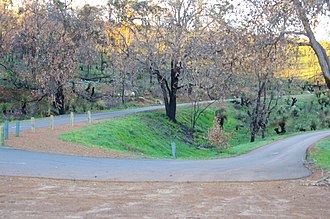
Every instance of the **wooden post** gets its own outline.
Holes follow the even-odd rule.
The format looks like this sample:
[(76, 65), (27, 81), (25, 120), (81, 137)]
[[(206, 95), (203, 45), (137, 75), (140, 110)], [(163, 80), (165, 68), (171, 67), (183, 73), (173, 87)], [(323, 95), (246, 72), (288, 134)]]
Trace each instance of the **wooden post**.
[(74, 125), (74, 114), (72, 111), (70, 114), (70, 124), (72, 128)]
[(4, 140), (8, 140), (9, 136), (9, 123), (7, 119), (4, 124)]
[(16, 122), (16, 137), (19, 137), (20, 135), (20, 122), (18, 119)]
[(176, 146), (175, 142), (172, 142), (171, 145), (172, 150), (172, 154), (173, 158), (176, 158), (177, 154), (176, 156)]
[(0, 146), (4, 146), (4, 127), (2, 126), (0, 126)]
[(54, 121), (54, 117), (52, 114), (50, 117), (50, 127), (53, 131), (55, 128)]
[(88, 123), (92, 123), (91, 111), (88, 111)]
[(36, 130), (35, 129), (35, 118), (33, 117), (31, 117), (31, 129), (34, 134)]

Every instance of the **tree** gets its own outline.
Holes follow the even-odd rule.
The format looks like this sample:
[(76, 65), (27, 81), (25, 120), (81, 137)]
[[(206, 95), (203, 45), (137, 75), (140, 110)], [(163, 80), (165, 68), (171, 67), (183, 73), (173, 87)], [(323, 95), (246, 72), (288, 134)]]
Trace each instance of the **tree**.
[[(256, 13), (247, 18), (247, 24), (244, 24), (242, 34), (240, 41), (241, 46), (240, 50), (242, 54), (240, 57), (240, 62), (238, 71), (241, 73), (240, 77), (246, 89), (241, 95), (242, 98), (241, 105), (248, 107), (248, 113), (250, 117), (250, 135), (251, 133), (250, 141), (254, 142), (258, 133), (261, 132), (261, 137), (265, 138), (265, 130), (268, 124), (269, 117), (277, 105), (278, 100), (284, 93), (282, 80), (276, 75), (288, 67), (291, 55), (291, 50), (288, 50), (288, 43), (279, 36), (276, 28), (274, 28), (273, 17), (269, 16), (264, 16), (263, 12), (259, 17), (259, 1), (253, 1), (256, 5), (255, 11), (251, 5), (251, 10)], [(247, 97), (242, 94), (249, 93), (249, 101), (247, 101)]]
[(109, 20), (107, 23), (108, 36), (110, 41), (109, 46), (109, 55), (108, 57), (110, 65), (113, 70), (113, 74), (114, 86), (119, 88), (119, 95), (121, 99), (122, 104), (126, 103), (125, 102), (125, 96), (129, 96), (128, 91), (130, 88), (130, 93), (132, 92), (136, 78), (137, 73), (139, 69), (138, 64), (132, 52), (133, 48), (132, 43), (134, 39), (132, 28), (135, 29), (130, 24), (128, 20), (129, 18), (124, 16), (131, 16), (130, 13), (133, 13), (131, 6), (128, 1), (118, 2), (120, 1), (109, 1), (108, 5), (109, 7)]
[(248, 74), (247, 79), (250, 83), (250, 96), (252, 93), (251, 104), (247, 106), (249, 107), (249, 114), (251, 118), (250, 129), (251, 136), (250, 141), (254, 142), (257, 134), (261, 130), (261, 137), (265, 138), (265, 130), (267, 126), (269, 117), (277, 105), (278, 100), (282, 96), (284, 91), (281, 88), (283, 84), (280, 79), (275, 78), (276, 73), (282, 70), (285, 66), (287, 54), (285, 47), (280, 45), (280, 42), (275, 41), (271, 44), (268, 43), (274, 40), (270, 36), (264, 35), (249, 35), (249, 38), (246, 42), (247, 55), (244, 60), (243, 65), (244, 70)]
[(313, 11), (312, 12), (316, 9), (325, 7), (326, 5), (324, 4), (327, 4), (328, 8), (326, 8), (330, 13), (330, 2), (328, 1), (323, 2), (321, 1), (315, 1), (315, 3), (311, 5), (306, 3), (305, 1), (295, 0), (293, 2), (293, 3), (295, 7), (296, 13), (304, 28), (305, 33), (304, 34), (308, 37), (310, 46), (312, 47), (314, 51), (318, 58), (319, 64), (322, 70), (322, 72), (324, 76), (325, 81), (329, 89), (330, 89), (330, 59), (322, 45), (317, 41), (314, 34), (310, 23), (311, 23), (310, 19), (308, 17), (309, 12)]
[[(236, 76), (234, 63), (238, 53), (235, 49), (239, 44), (236, 37), (241, 34), (219, 17), (219, 23), (215, 22), (212, 25), (212, 29), (209, 29), (202, 35), (191, 40), (191, 47), (190, 56), (195, 58), (190, 60), (189, 64), (186, 69), (186, 73), (182, 79), (182, 80), (185, 85), (189, 99), (192, 103), (191, 126), (194, 130), (197, 121), (205, 110), (216, 101), (231, 96), (233, 92), (237, 89)], [(214, 100), (206, 104), (201, 104), (200, 101), (209, 99)]]
[(12, 5), (12, 1), (1, 1), (0, 4), (0, 51), (0, 79), (2, 96), (0, 102), (4, 101), (5, 103), (9, 103), (14, 100), (16, 105), (15, 109), (20, 108), (22, 114), (26, 114), (27, 103), (37, 101), (40, 99), (32, 95), (36, 88), (35, 84), (28, 82), (30, 78), (25, 74), (21, 74), (22, 68), (20, 65), (18, 69), (17, 60), (22, 57), (22, 49), (16, 45), (17, 39), (19, 36), (18, 31), (21, 25), (23, 9), (16, 10)]
[[(112, 6), (121, 6), (116, 16), (108, 16), (111, 17), (123, 19), (127, 22), (127, 27), (131, 29), (134, 34), (134, 40), (131, 47), (130, 53), (143, 66), (145, 71), (149, 71), (151, 75), (156, 77), (161, 90), (165, 105), (166, 114), (171, 121), (176, 122), (176, 113), (177, 97), (179, 90), (190, 85), (182, 80), (189, 74), (189, 67), (193, 61), (204, 58), (202, 51), (193, 49), (198, 45), (194, 44), (198, 38), (202, 38), (211, 27), (214, 20), (209, 13), (209, 8), (206, 1), (184, 0), (173, 0), (169, 1), (161, 1), (158, 3), (147, 2), (123, 1), (128, 4), (120, 4), (112, 2)], [(130, 3), (130, 7), (126, 6)], [(194, 53), (199, 51), (199, 54)]]
[(104, 23), (102, 19), (102, 12), (101, 8), (95, 7), (87, 4), (80, 8), (75, 11), (77, 18), (77, 22), (76, 26), (77, 30), (76, 34), (76, 38), (79, 39), (79, 62), (81, 73), (84, 72), (84, 67), (87, 66), (87, 75), (81, 74), (84, 79), (93, 79), (96, 75), (92, 74), (91, 71), (92, 65), (97, 65), (100, 73), (104, 73), (103, 72), (105, 68), (104, 53), (104, 48), (108, 47), (108, 42), (106, 34), (105, 27)]
[(9, 39), (11, 40), (11, 46), (7, 50), (7, 54), (14, 54), (15, 62), (3, 64), (9, 82), (17, 89), (22, 89), (30, 93), (31, 101), (39, 101), (46, 98), (53, 107), (56, 114), (64, 114), (68, 108), (70, 100), (73, 96), (72, 90), (72, 83), (77, 72), (78, 59), (78, 55), (85, 45), (91, 45), (86, 43), (94, 31), (91, 27), (87, 28), (82, 28), (83, 19), (79, 17), (82, 22), (78, 22), (78, 18), (72, 8), (67, 4), (57, 1), (51, 2), (25, 1), (18, 13), (18, 21), (19, 25), (15, 25), (14, 32)]
[[(64, 114), (66, 111), (66, 94), (70, 93), (70, 79), (71, 81), (76, 73), (78, 45), (75, 33), (75, 20), (70, 12), (70, 8), (63, 3), (59, 2), (45, 4), (41, 3), (33, 2), (30, 4), (26, 4), (21, 27), (18, 31), (20, 36), (16, 42), (17, 47), (22, 48), (23, 54), (22, 64), (24, 63), (26, 71), (30, 72), (29, 76), (32, 80), (31, 82), (38, 85), (38, 93), (42, 96), (46, 96), (54, 108), (58, 110), (58, 114)], [(27, 78), (25, 81), (29, 81)]]
[[(289, 42), (295, 45), (302, 46), (310, 46), (314, 51), (318, 59), (326, 84), (330, 89), (330, 61), (325, 49), (316, 39), (314, 34), (313, 29), (318, 23), (318, 21), (322, 15), (329, 16), (330, 7), (329, 5), (329, 1), (309, 0), (299, 0), (287, 1), (279, 0), (265, 1), (247, 0), (248, 7), (251, 9), (250, 15), (261, 18), (266, 18), (267, 22), (271, 25), (274, 31), (275, 31), (279, 38), (284, 38)], [(259, 24), (262, 25), (267, 24), (264, 22)], [(307, 38), (308, 42), (302, 41)]]

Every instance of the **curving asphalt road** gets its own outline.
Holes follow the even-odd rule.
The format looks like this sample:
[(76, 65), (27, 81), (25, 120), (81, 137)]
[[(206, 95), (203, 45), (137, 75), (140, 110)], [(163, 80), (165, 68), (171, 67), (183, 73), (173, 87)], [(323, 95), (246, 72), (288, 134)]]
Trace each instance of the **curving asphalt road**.
[[(121, 110), (109, 112), (93, 113), (92, 116), (92, 120), (99, 120), (122, 116), (141, 112), (144, 112), (157, 110), (164, 109), (164, 105), (160, 105), (156, 106), (153, 106), (137, 108), (133, 109)], [(70, 115), (64, 115), (60, 116), (55, 116), (54, 119), (54, 124), (55, 126), (59, 125), (70, 124)], [(37, 128), (48, 127), (50, 126), (50, 121), (49, 116), (48, 118), (36, 119), (35, 122), (35, 127)], [(87, 114), (75, 114), (74, 119), (75, 123), (80, 122), (87, 122), (88, 120)], [(27, 130), (31, 128), (31, 122), (29, 121), (21, 121), (20, 124), (20, 130)], [(9, 131), (11, 132), (15, 132), (16, 128), (16, 123), (11, 123), (9, 126)], [(178, 104), (177, 107), (180, 107), (191, 106), (191, 103), (181, 103), (183, 104)], [(202, 101), (204, 102), (199, 102), (202, 104), (211, 103), (216, 101)], [(231, 101), (236, 99), (225, 99), (227, 100), (223, 100), (223, 102), (226, 102)]]
[[(182, 182), (193, 181), (198, 182), (221, 181), (250, 181), (292, 179), (306, 177), (312, 173), (304, 166), (307, 148), (311, 145), (323, 138), (330, 136), (330, 130), (326, 131), (313, 132), (287, 138), (263, 147), (241, 156), (232, 158), (208, 160), (155, 160), (133, 159), (117, 159), (93, 158), (41, 153), (26, 151), (5, 147), (0, 147), (0, 175), (5, 176), (39, 177), (44, 178), (79, 180), (108, 181), (123, 181), (127, 182), (150, 181), (171, 181)], [(135, 109), (94, 114), (93, 119), (102, 119), (139, 112), (160, 109), (164, 106), (157, 106)], [(55, 119), (56, 125), (69, 123), (69, 116), (62, 116)], [(44, 127), (49, 125), (48, 119), (37, 120), (36, 127)], [(75, 121), (87, 121), (86, 115), (77, 115)], [(30, 128), (29, 122), (23, 122), (20, 129), (26, 129)], [(179, 106), (190, 105), (188, 104), (183, 104)]]
[(0, 175), (5, 176), (12, 176), (35, 177), (62, 179), (110, 181), (123, 181), (127, 182), (150, 181), (174, 181), (178, 182), (197, 181), (203, 182), (212, 181), (252, 181), (267, 180), (294, 179), (304, 177), (312, 174), (304, 165), (307, 148), (314, 143), (325, 137), (330, 136), (330, 131), (320, 131), (287, 138), (258, 149), (244, 155), (237, 157), (224, 159), (206, 160), (153, 160), (92, 158), (39, 153), (26, 151), (3, 147), (0, 147)]

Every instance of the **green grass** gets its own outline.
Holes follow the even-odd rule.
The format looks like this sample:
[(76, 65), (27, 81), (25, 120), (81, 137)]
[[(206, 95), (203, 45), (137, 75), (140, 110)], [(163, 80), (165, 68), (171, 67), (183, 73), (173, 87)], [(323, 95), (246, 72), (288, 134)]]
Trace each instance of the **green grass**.
[(179, 158), (210, 158), (217, 157), (217, 153), (215, 151), (203, 150), (197, 150), (189, 144), (185, 142), (185, 136), (179, 124), (174, 124), (167, 120), (163, 112), (153, 112), (151, 113), (141, 113), (124, 117), (116, 118), (107, 121), (101, 122), (85, 127), (80, 130), (75, 131), (62, 135), (61, 139), (68, 141), (73, 141), (88, 146), (106, 148), (116, 151), (127, 152), (139, 155), (143, 157), (160, 158), (171, 158), (171, 142), (175, 142), (177, 147), (177, 154)]
[(329, 171), (330, 171), (330, 138), (328, 138), (319, 142), (310, 150), (309, 159), (311, 160), (315, 160), (318, 166)]
[[(256, 142), (249, 144), (250, 136), (250, 131), (249, 129), (250, 119), (247, 115), (247, 108), (229, 103), (224, 103), (221, 107), (225, 108), (227, 113), (227, 119), (224, 126), (224, 131), (231, 134), (230, 142), (231, 147), (220, 152), (210, 145), (207, 138), (208, 130), (213, 124), (215, 112), (219, 107), (217, 106), (212, 106), (203, 113), (198, 121), (194, 131), (191, 131), (190, 119), (192, 108), (187, 107), (183, 108), (178, 108), (177, 115), (178, 124), (171, 123), (165, 115), (164, 111), (158, 111), (141, 113), (112, 119), (107, 121), (100, 122), (69, 133), (64, 134), (60, 137), (62, 140), (74, 142), (91, 147), (99, 147), (115, 151), (131, 153), (146, 158), (172, 158), (171, 151), (171, 142), (175, 142), (177, 146), (177, 157), (180, 159), (207, 159), (236, 156), (245, 153), (262, 146), (275, 141), (298, 133), (299, 128), (304, 127), (308, 132), (312, 121), (316, 121), (318, 130), (322, 128), (319, 115), (322, 115), (314, 96), (299, 96), (296, 108), (300, 110), (296, 117), (293, 116), (292, 111), (284, 101), (279, 104), (279, 108), (283, 107), (286, 108), (284, 114), (287, 118), (287, 133), (284, 135), (277, 135), (274, 130), (278, 125), (279, 118), (283, 116), (275, 109), (269, 121), (265, 139), (261, 139), (261, 136), (256, 136)], [(313, 105), (310, 101), (314, 101)]]
[[(62, 140), (69, 141), (92, 147), (99, 147), (115, 151), (131, 153), (148, 158), (172, 158), (171, 151), (171, 142), (175, 142), (177, 147), (177, 157), (180, 159), (208, 159), (234, 156), (245, 153), (254, 149), (281, 138), (283, 136), (275, 136), (271, 137), (266, 140), (252, 143), (247, 143), (246, 130), (239, 132), (235, 132), (230, 144), (236, 144), (246, 139), (245, 143), (227, 149), (221, 153), (214, 149), (197, 149), (198, 146), (208, 144), (206, 137), (208, 128), (212, 127), (214, 113), (217, 108), (213, 107), (205, 112), (197, 124), (195, 133), (189, 130), (189, 122), (190, 108), (180, 108), (177, 117), (179, 123), (175, 124), (169, 121), (165, 116), (163, 111), (141, 113), (124, 117), (116, 118), (110, 120), (97, 123), (85, 127), (79, 130), (64, 134), (60, 137)], [(234, 119), (228, 119), (225, 125), (225, 129), (231, 129), (238, 122)]]

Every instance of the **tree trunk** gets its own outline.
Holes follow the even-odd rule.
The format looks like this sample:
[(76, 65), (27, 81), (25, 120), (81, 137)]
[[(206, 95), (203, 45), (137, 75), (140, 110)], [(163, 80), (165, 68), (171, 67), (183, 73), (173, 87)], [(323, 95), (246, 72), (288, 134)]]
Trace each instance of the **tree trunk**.
[(266, 130), (262, 129), (261, 134), (262, 139), (266, 138), (265, 137), (265, 131)]
[(178, 86), (179, 78), (181, 69), (181, 65), (180, 67), (179, 64), (177, 60), (172, 60), (171, 63), (171, 86), (169, 90), (169, 94), (170, 100), (169, 107), (167, 115), (171, 121), (176, 122), (176, 102)]
[(123, 105), (125, 102), (125, 77), (123, 77), (121, 85), (122, 85), (121, 90), (121, 99)]
[(264, 91), (265, 86), (265, 82), (259, 82), (259, 88), (257, 98), (257, 102), (252, 115), (252, 121), (250, 126), (251, 134), (251, 138), (250, 142), (254, 142), (255, 140), (255, 136), (258, 132), (260, 129), (260, 123), (261, 115), (262, 117), (260, 110), (261, 112), (261, 100), (262, 94)]
[(100, 68), (102, 75), (104, 71), (104, 56), (103, 55), (104, 51), (101, 52), (101, 57)]
[(22, 104), (21, 111), (23, 115), (26, 115), (27, 113), (27, 109), (26, 111), (27, 105), (27, 101), (24, 100)]
[(161, 88), (162, 93), (165, 106), (166, 113), (166, 115), (169, 107), (168, 92), (167, 86), (168, 87), (166, 79), (165, 79), (161, 76), (159, 71), (157, 70), (155, 70), (155, 74), (157, 75), (157, 79), (159, 84)]
[(178, 84), (181, 68), (178, 64), (178, 62), (173, 60), (171, 62), (171, 82), (170, 87), (166, 79), (162, 76), (158, 70), (155, 70), (155, 74), (157, 75), (157, 79), (161, 87), (162, 92), (165, 105), (166, 113), (166, 114), (170, 120), (176, 123), (176, 111), (177, 99), (176, 101), (177, 96)]
[(254, 142), (255, 140), (255, 133), (251, 133), (251, 135), (250, 142)]
[(158, 80), (160, 84), (163, 96), (165, 106), (166, 114), (169, 119), (174, 122), (176, 122), (176, 97), (168, 87), (167, 82), (165, 79), (158, 79)]
[(308, 17), (307, 17), (305, 9), (303, 7), (302, 3), (298, 0), (294, 0), (295, 8), (296, 6), (297, 13), (303, 25), (306, 32), (306, 34), (309, 39), (312, 48), (316, 54), (318, 58), (319, 63), (322, 70), (323, 75), (328, 88), (330, 89), (330, 60), (326, 53), (325, 49), (322, 46), (316, 39), (314, 34), (309, 23)]
[(62, 86), (61, 88), (60, 86), (57, 90), (57, 92), (55, 96), (55, 102), (56, 100), (55, 107), (58, 109), (59, 115), (64, 115), (66, 113), (65, 106), (65, 98), (63, 90)]
[(149, 84), (152, 85), (153, 83), (153, 74), (151, 72), (149, 75)]
[(168, 106), (167, 115), (171, 121), (176, 122), (177, 122), (176, 119), (176, 95), (171, 92), (170, 95), (170, 101)]

